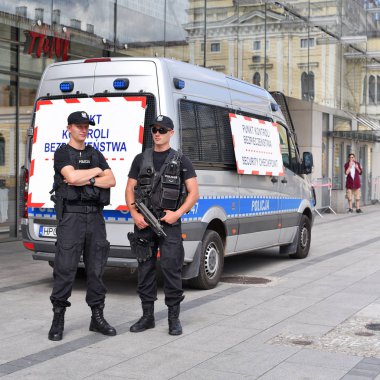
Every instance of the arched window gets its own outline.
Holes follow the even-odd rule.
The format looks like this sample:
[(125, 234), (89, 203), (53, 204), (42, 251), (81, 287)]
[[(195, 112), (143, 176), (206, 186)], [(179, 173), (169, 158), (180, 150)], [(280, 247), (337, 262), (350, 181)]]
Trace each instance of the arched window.
[(302, 99), (305, 100), (314, 100), (314, 95), (315, 97), (314, 90), (314, 83), (315, 77), (313, 72), (308, 72), (310, 73), (303, 72), (301, 76), (301, 83)]
[(367, 102), (367, 77), (365, 74), (363, 81), (363, 104), (366, 104)]
[(307, 100), (307, 93), (308, 95), (307, 86), (308, 88), (307, 77), (308, 77), (306, 72), (303, 72), (301, 76), (301, 85), (302, 99)]
[(315, 77), (313, 72), (309, 72), (308, 78), (309, 94), (309, 100), (314, 100), (315, 94), (314, 85), (315, 81)]
[(253, 76), (253, 84), (260, 86), (261, 86), (261, 76), (259, 72), (255, 72), (255, 74)]
[(369, 78), (368, 90), (369, 100), (369, 104), (375, 104), (375, 78), (372, 74)]
[(2, 134), (0, 134), (0, 166), (4, 166), (5, 164), (5, 140)]
[(264, 88), (267, 89), (269, 88), (269, 77), (267, 73), (265, 73), (264, 80)]

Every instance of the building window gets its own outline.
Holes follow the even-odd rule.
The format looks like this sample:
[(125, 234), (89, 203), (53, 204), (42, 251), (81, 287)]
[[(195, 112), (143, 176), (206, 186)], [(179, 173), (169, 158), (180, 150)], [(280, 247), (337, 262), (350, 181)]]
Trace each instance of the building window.
[(253, 63), (257, 63), (261, 61), (261, 56), (259, 55), (256, 55), (252, 56), (252, 61)]
[(261, 49), (261, 41), (257, 40), (255, 41), (253, 41), (253, 50), (255, 50), (256, 51)]
[(314, 82), (315, 78), (313, 72), (308, 72), (310, 73), (303, 72), (301, 76), (301, 83), (302, 99), (310, 101), (314, 100)]
[(363, 83), (363, 104), (366, 104), (367, 102), (367, 76), (364, 76)]
[(261, 76), (259, 72), (255, 72), (255, 74), (253, 76), (253, 84), (258, 85), (256, 86), (261, 86)]
[(313, 38), (301, 38), (300, 41), (300, 47), (303, 48), (310, 48), (315, 46), (315, 39)]
[(372, 74), (369, 78), (368, 90), (369, 100), (369, 104), (375, 104), (375, 78)]
[(202, 52), (204, 52), (204, 43), (202, 42), (200, 46), (201, 53)]
[(5, 164), (5, 140), (1, 133), (0, 135), (0, 166), (4, 166)]
[[(253, 51), (257, 51), (261, 50), (262, 45), (261, 44), (261, 40), (257, 40), (253, 41)], [(266, 40), (266, 45), (265, 47), (266, 51), (269, 51), (270, 41), (268, 40)]]
[(211, 43), (211, 49), (210, 47), (211, 52), (220, 52), (220, 43)]
[(341, 143), (335, 143), (334, 145), (333, 156), (334, 154), (333, 161), (333, 174), (332, 189), (335, 190), (342, 190), (343, 188), (343, 176), (344, 174), (342, 169), (343, 163), (343, 144)]
[(351, 120), (340, 117), (334, 116), (333, 121), (333, 130), (336, 131), (352, 131), (352, 127)]

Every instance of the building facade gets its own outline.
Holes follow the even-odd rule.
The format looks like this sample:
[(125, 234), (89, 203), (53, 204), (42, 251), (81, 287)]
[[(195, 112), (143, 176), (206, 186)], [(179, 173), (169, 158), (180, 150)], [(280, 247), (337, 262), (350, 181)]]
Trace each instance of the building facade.
[[(315, 156), (313, 179), (331, 178), (333, 189), (333, 207), (340, 211), (345, 209), (343, 164), (348, 153), (354, 150), (365, 170), (363, 178), (364, 204), (377, 200), (380, 172), (373, 163), (379, 158), (380, 102), (380, 0), (298, 0), (282, 1), (260, 0), (41, 0), (0, 1), (0, 241), (17, 238), (19, 233), (21, 192), (19, 175), (25, 159), (25, 143), (33, 113), (33, 104), (41, 75), (46, 66), (57, 61), (97, 57), (136, 56), (163, 56), (207, 67), (243, 79), (272, 91), (280, 91), (287, 95), (301, 150), (311, 150)], [(321, 198), (320, 205), (327, 201)]]

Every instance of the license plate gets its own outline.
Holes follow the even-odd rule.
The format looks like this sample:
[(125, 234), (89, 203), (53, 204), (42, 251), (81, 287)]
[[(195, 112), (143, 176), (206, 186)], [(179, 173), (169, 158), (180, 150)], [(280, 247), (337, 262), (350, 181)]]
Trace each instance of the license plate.
[(56, 233), (56, 226), (40, 226), (39, 229), (39, 237), (50, 237), (54, 238), (57, 236)]

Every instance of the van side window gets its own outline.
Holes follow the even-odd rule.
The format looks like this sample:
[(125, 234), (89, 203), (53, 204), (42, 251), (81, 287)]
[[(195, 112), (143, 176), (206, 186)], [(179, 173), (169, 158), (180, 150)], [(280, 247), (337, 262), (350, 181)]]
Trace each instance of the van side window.
[(182, 132), (182, 151), (190, 160), (203, 166), (222, 166), (230, 168), (236, 168), (236, 162), (232, 140), (232, 136), (229, 119), (229, 110), (226, 108), (194, 102), (186, 100), (180, 100), (179, 106), (180, 108), (180, 120)]
[(280, 143), (283, 162), (284, 166), (286, 167), (295, 173), (299, 173), (299, 158), (297, 149), (292, 137), (285, 126), (278, 124), (278, 127), (280, 139)]
[[(226, 108), (212, 105), (181, 99), (179, 103), (180, 119), (182, 134), (182, 152), (199, 168), (209, 167), (227, 169), (236, 169), (236, 162), (232, 138), (229, 114), (236, 111)], [(266, 116), (237, 111), (241, 115), (264, 120), (272, 122), (273, 120)]]
[(299, 162), (297, 150), (292, 138), (289, 135), (289, 139), (290, 157), (290, 168), (294, 173), (298, 173), (299, 171)]
[(278, 123), (278, 128), (280, 140), (280, 147), (282, 156), (283, 164), (286, 167), (290, 169), (291, 168), (291, 164), (289, 147), (289, 143), (287, 131), (285, 127), (279, 124)]

